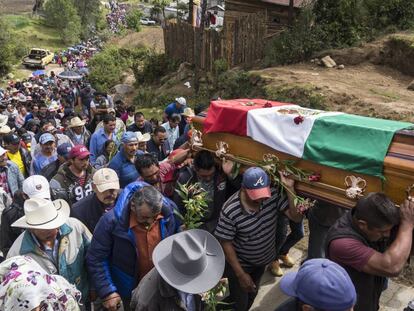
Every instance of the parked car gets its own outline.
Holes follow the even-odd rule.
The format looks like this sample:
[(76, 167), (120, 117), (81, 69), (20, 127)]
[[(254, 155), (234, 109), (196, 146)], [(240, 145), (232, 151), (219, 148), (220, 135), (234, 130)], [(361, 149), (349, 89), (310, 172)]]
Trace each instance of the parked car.
[(43, 70), (46, 66), (46, 65), (52, 62), (54, 58), (54, 53), (53, 53), (48, 50), (37, 48), (32, 48), (29, 54), (23, 58), (23, 65), (27, 67), (42, 68)]
[(156, 22), (155, 21), (148, 18), (142, 18), (140, 21), (142, 25), (156, 25)]

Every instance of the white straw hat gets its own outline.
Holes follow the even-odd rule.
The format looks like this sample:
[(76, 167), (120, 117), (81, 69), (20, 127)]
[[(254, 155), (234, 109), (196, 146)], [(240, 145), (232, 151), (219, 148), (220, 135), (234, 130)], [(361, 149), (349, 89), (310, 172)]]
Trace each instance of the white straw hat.
[(30, 229), (46, 229), (46, 230), (59, 228), (61, 226), (68, 220), (70, 213), (70, 209), (69, 205), (66, 201), (59, 199), (52, 202), (52, 201), (40, 198), (32, 198), (24, 201), (24, 211), (25, 215), (13, 223), (11, 227), (16, 227)]

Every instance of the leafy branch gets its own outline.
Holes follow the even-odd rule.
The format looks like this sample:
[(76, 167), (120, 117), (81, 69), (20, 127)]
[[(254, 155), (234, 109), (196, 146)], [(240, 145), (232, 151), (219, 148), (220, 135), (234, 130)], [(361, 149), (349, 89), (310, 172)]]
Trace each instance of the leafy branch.
[(183, 224), (187, 230), (192, 229), (199, 228), (202, 224), (202, 220), (206, 213), (208, 205), (207, 195), (208, 193), (201, 187), (200, 183), (190, 184), (182, 184), (178, 183), (179, 189), (176, 189), (176, 191), (182, 200), (185, 207), (185, 211), (184, 215), (177, 211), (173, 212), (182, 220)]
[(205, 310), (208, 311), (216, 311), (218, 305), (229, 305), (231, 304), (227, 303), (221, 301), (226, 297), (228, 289), (228, 280), (226, 279), (222, 279), (216, 286), (207, 292), (202, 294), (202, 300), (205, 304), (206, 305)]
[(285, 186), (281, 180), (279, 171), (285, 176), (293, 175), (294, 179), (301, 181), (306, 180), (311, 180), (316, 181), (316, 179), (321, 177), (309, 171), (300, 169), (295, 166), (296, 162), (291, 160), (285, 160), (281, 161), (276, 155), (272, 154), (264, 154), (262, 162), (258, 163), (258, 166), (263, 168), (269, 175), (274, 184), (280, 187), (280, 190), (284, 190), (289, 193), (294, 197), (294, 203), (299, 213), (304, 214), (306, 211), (314, 206), (315, 202), (314, 200), (304, 198), (291, 191), (288, 187)]

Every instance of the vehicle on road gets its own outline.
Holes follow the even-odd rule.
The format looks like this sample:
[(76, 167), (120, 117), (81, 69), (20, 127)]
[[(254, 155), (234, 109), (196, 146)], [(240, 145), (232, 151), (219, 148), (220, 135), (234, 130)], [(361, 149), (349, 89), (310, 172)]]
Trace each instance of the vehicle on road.
[(156, 21), (152, 20), (148, 18), (142, 18), (140, 21), (142, 25), (156, 25)]
[(28, 67), (45, 69), (46, 65), (52, 62), (54, 58), (54, 53), (50, 52), (49, 50), (38, 48), (32, 48), (29, 54), (30, 55), (28, 55), (24, 57), (22, 62), (24, 66)]

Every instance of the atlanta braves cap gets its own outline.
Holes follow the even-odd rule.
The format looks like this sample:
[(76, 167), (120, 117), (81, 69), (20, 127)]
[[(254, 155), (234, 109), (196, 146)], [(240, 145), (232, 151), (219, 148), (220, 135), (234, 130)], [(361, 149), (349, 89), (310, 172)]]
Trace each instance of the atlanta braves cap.
[(270, 184), (270, 179), (267, 173), (262, 169), (258, 167), (251, 167), (244, 172), (243, 176), (242, 185), (246, 191), (250, 199), (253, 200), (266, 199), (271, 197)]

